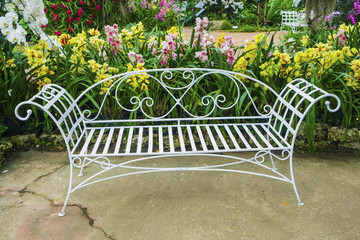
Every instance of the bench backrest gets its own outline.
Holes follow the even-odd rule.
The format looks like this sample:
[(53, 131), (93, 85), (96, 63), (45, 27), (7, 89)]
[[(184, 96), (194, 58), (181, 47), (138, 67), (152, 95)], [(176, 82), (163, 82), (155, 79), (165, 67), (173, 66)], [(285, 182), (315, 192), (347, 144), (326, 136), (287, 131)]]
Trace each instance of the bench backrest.
[[(257, 95), (264, 95), (265, 92), (271, 92), (269, 86), (265, 86), (262, 82), (245, 75), (228, 71), (212, 69), (165, 69), (149, 70), (123, 73), (104, 80), (94, 85), (81, 95), (76, 101), (79, 102), (88, 95), (94, 95), (106, 83), (108, 83), (106, 92), (102, 92), (102, 97), (97, 101), (99, 106), (98, 111), (86, 116), (86, 123), (95, 123), (106, 122), (104, 119), (105, 112), (111, 108), (112, 113), (111, 119), (119, 122), (140, 121), (154, 122), (159, 121), (211, 120), (237, 119), (251, 117), (268, 119), (270, 112), (265, 112), (271, 108), (269, 107), (258, 106), (256, 102)], [(146, 83), (149, 87), (150, 91), (145, 91), (141, 90), (141, 82)], [(257, 82), (259, 86), (264, 86), (264, 88), (258, 87), (248, 87), (251, 81)], [(140, 82), (140, 87), (133, 87)], [(116, 108), (120, 110), (117, 115)], [(109, 103), (111, 100), (113, 104)]]

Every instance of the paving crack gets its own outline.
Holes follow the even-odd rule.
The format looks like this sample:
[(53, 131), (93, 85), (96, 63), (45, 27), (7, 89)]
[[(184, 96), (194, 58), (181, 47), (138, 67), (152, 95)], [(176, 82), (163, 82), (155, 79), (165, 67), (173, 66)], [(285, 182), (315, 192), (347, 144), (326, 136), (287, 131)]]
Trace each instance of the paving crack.
[[(102, 231), (106, 238), (113, 240), (117, 240), (111, 236), (107, 233), (106, 234), (105, 230), (98, 226), (94, 226), (95, 219), (91, 218), (88, 212), (88, 208), (85, 207), (80, 205), (81, 204), (68, 204), (68, 206), (74, 206), (79, 208), (83, 213), (83, 214), (87, 220), (88, 219), (90, 227), (96, 228)], [(55, 204), (51, 199), (44, 195), (37, 193), (36, 192), (27, 190), (27, 188), (26, 187), (21, 190), (17, 192), (20, 194), (30, 194), (41, 197), (45, 199), (49, 202), (51, 206), (58, 207), (59, 205), (60, 204)], [(15, 191), (10, 191), (13, 192)]]
[(98, 229), (102, 231), (106, 238), (113, 240), (117, 240), (111, 236), (107, 233), (106, 234), (105, 230), (98, 226), (94, 226), (94, 221), (96, 221), (92, 218), (90, 216), (88, 212), (88, 208), (85, 207), (78, 204), (70, 204), (67, 206), (75, 206), (79, 208), (80, 208), (80, 209), (83, 213), (85, 217), (89, 220), (89, 224), (90, 226)]
[(41, 197), (47, 200), (51, 205), (55, 206), (52, 199), (51, 199), (44, 195), (37, 193), (33, 191), (27, 190), (27, 187), (24, 188), (17, 192), (20, 194), (24, 194), (27, 193), (37, 196)]
[[(59, 205), (60, 204), (55, 204), (54, 201), (45, 195), (37, 193), (28, 189), (29, 186), (34, 183), (45, 177), (46, 177), (54, 173), (65, 166), (66, 165), (64, 165), (57, 168), (56, 168), (52, 171), (42, 175), (38, 177), (34, 180), (28, 184), (22, 189), (16, 192), (20, 194), (31, 194), (45, 199), (49, 202), (51, 206), (58, 207)], [(68, 204), (68, 206), (74, 206), (79, 208), (83, 213), (85, 217), (89, 222), (89, 226), (96, 228), (103, 232), (106, 238), (113, 240), (117, 240), (111, 236), (107, 233), (106, 234), (105, 230), (98, 226), (94, 226), (95, 219), (91, 218), (88, 212), (88, 208), (84, 207), (79, 204)], [(11, 192), (15, 192), (16, 191), (11, 191)]]
[(38, 177), (34, 180), (28, 184), (26, 185), (24, 189), (27, 189), (29, 186), (30, 185), (38, 181), (43, 178), (48, 176), (54, 173), (60, 169), (66, 166), (64, 165), (56, 168), (52, 171), (42, 175)]

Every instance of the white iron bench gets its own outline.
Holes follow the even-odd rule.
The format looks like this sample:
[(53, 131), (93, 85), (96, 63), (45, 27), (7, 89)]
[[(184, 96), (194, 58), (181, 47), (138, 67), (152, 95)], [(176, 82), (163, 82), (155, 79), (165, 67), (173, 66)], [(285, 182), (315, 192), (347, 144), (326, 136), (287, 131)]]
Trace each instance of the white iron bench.
[[(292, 160), (295, 140), (300, 124), (311, 107), (318, 101), (324, 101), (329, 112), (336, 112), (340, 107), (340, 101), (337, 96), (330, 94), (302, 79), (293, 80), (279, 93), (260, 81), (248, 76), (230, 71), (211, 69), (177, 69), (161, 69), (122, 73), (94, 84), (83, 92), (75, 99), (63, 88), (54, 84), (47, 85), (38, 93), (29, 100), (21, 103), (16, 107), (15, 114), (21, 120), (28, 120), (33, 110), (22, 106), (33, 105), (45, 111), (57, 125), (66, 143), (70, 162), (70, 176), (68, 192), (60, 216), (63, 216), (71, 193), (81, 188), (103, 181), (119, 177), (145, 173), (171, 171), (216, 171), (244, 173), (276, 179), (290, 183), (293, 187), (299, 204), (302, 205), (295, 183)], [(194, 167), (158, 167), (141, 164), (146, 160), (174, 157), (175, 156), (216, 156), (225, 163)], [(133, 92), (129, 86), (129, 80), (139, 76), (144, 77), (150, 82), (148, 94)], [(288, 162), (290, 171), (283, 174), (277, 170), (275, 160)], [(263, 171), (238, 170), (240, 163), (254, 164)], [(273, 95), (272, 102), (260, 106), (253, 99)], [(245, 158), (224, 154), (233, 152), (254, 152), (253, 157)], [(79, 168), (79, 175), (85, 180), (74, 187), (74, 168)], [(110, 81), (111, 85), (103, 96), (98, 94), (103, 84)], [(88, 166), (97, 167), (98, 171), (92, 175), (83, 169)], [(162, 89), (161, 97), (152, 95), (151, 89)], [(337, 105), (331, 109), (329, 100), (325, 101), (326, 97), (332, 97), (332, 103)], [(131, 160), (123, 160), (122, 156), (131, 156), (138, 157)], [(106, 119), (110, 106), (113, 113)]]
[(305, 19), (305, 13), (303, 12), (297, 13), (299, 12), (293, 11), (281, 11), (281, 18), (282, 16), (281, 25), (281, 31), (284, 26), (290, 26), (293, 32), (296, 32), (296, 29), (299, 27), (306, 27), (308, 26)]

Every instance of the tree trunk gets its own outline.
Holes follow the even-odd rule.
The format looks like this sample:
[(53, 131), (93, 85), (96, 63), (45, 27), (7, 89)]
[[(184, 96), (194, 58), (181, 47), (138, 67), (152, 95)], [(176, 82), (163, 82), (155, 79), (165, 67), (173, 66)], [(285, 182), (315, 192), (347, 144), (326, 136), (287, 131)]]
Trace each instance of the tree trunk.
[(324, 25), (325, 21), (324, 21), (326, 16), (333, 12), (336, 6), (336, 4), (337, 0), (329, 0), (325, 1), (315, 0), (306, 0), (306, 19), (307, 21), (312, 34), (316, 34)]

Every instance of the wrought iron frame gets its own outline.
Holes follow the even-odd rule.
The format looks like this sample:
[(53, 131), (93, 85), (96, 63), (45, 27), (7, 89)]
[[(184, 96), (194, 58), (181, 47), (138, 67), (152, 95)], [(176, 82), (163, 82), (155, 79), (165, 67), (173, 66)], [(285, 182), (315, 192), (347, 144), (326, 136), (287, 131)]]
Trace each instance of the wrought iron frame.
[[(340, 108), (340, 100), (337, 96), (326, 92), (303, 79), (297, 79), (287, 84), (280, 94), (261, 81), (246, 75), (234, 72), (222, 70), (195, 68), (191, 69), (183, 68), (176, 69), (157, 69), (123, 73), (94, 84), (75, 99), (63, 88), (54, 84), (47, 85), (37, 94), (27, 101), (21, 103), (16, 107), (15, 114), (20, 120), (28, 120), (32, 112), (31, 108), (27, 110), (25, 118), (20, 116), (19, 109), (24, 105), (33, 105), (45, 111), (52, 119), (60, 130), (67, 147), (70, 164), (70, 175), (68, 191), (65, 201), (59, 216), (63, 216), (71, 194), (77, 190), (96, 183), (115, 178), (139, 174), (170, 171), (218, 171), (250, 174), (288, 182), (293, 186), (299, 206), (303, 204), (301, 200), (296, 187), (293, 169), (293, 154), (295, 139), (301, 123), (304, 119), (306, 114), (315, 103), (324, 98), (333, 97), (337, 104), (335, 108), (330, 107), (330, 101), (325, 101), (328, 111), (335, 112)], [(169, 111), (161, 116), (151, 116), (144, 111), (144, 106), (151, 107), (155, 101), (150, 97), (140, 98), (136, 96), (130, 99), (130, 103), (138, 107), (127, 108), (118, 101), (119, 86), (131, 77), (136, 75), (146, 75), (161, 86), (175, 101), (175, 105), (171, 107)], [(221, 106), (227, 99), (222, 93), (216, 96), (206, 95), (201, 98), (203, 106), (213, 106), (211, 112), (205, 115), (198, 116), (191, 113), (182, 105), (181, 100), (195, 84), (212, 74), (219, 74), (233, 81), (238, 93), (234, 103), (227, 107)], [(232, 160), (227, 163), (195, 167), (150, 167), (133, 165), (156, 158), (166, 158), (176, 156), (215, 156)], [(107, 97), (114, 90), (117, 103), (119, 107), (129, 112), (136, 111), (142, 112), (146, 119), (139, 119), (131, 120), (127, 119), (105, 120), (98, 119)], [(229, 109), (238, 104), (241, 90), (246, 91), (250, 102), (256, 112), (255, 116), (217, 117), (211, 116), (215, 109)], [(87, 109), (80, 109), (78, 103), (91, 91), (109, 80), (114, 81), (108, 89), (96, 115), (92, 116), (91, 111)], [(241, 79), (246, 79), (257, 83), (276, 96), (276, 101), (272, 106), (266, 104), (261, 112), (258, 108), (247, 87)], [(97, 163), (101, 169), (77, 185), (73, 187), (74, 168), (80, 169), (79, 176), (83, 176), (84, 167)], [(189, 80), (189, 84), (182, 87), (173, 87), (167, 84), (166, 80), (172, 80), (174, 72), (182, 73), (183, 79)], [(267, 170), (269, 174), (253, 171), (240, 170), (232, 167), (242, 163), (250, 163)], [(146, 122), (159, 122), (158, 128), (159, 151), (154, 151), (153, 146), (153, 127)], [(275, 159), (282, 161), (288, 160), (290, 172), (288, 176), (278, 171), (275, 164)], [(169, 114), (175, 107), (180, 107), (190, 117), (176, 118), (168, 118)], [(215, 154), (228, 152), (255, 152), (254, 157), (245, 158), (229, 155)], [(218, 123), (225, 120), (255, 120), (263, 120), (263, 123), (242, 123), (236, 124)], [(114, 169), (124, 169), (132, 171), (98, 179), (103, 174)], [(139, 158), (119, 163), (110, 159), (118, 156), (143, 156)], [(148, 147), (145, 152), (141, 147), (144, 143), (142, 139), (145, 129), (149, 135)], [(214, 124), (185, 124), (190, 120), (212, 120)], [(109, 147), (114, 137), (114, 132), (119, 132), (114, 152), (109, 152)], [(180, 148), (175, 150), (173, 128), (177, 132), (180, 143)], [(96, 131), (98, 132), (94, 147), (90, 153), (88, 146)], [(202, 151), (196, 145), (192, 134), (195, 130), (198, 135)], [(161, 147), (166, 136), (169, 140), (170, 147), (168, 152)], [(121, 123), (142, 122), (143, 126), (121, 126)], [(190, 142), (191, 147), (186, 148), (183, 136), (185, 130)], [(176, 91), (181, 90), (185, 92), (179, 97), (175, 97), (170, 90)], [(137, 146), (135, 152), (132, 140), (136, 131), (137, 137)], [(202, 132), (206, 132), (211, 144), (206, 143)], [(106, 140), (103, 149), (99, 150), (101, 140)], [(150, 75), (155, 72), (160, 73), (160, 79)], [(127, 134), (127, 140), (122, 144), (122, 134)], [(120, 126), (108, 127), (108, 123), (116, 123)], [(93, 127), (94, 124), (105, 124), (101, 127)], [(222, 147), (215, 141), (216, 136), (221, 143)], [(120, 146), (124, 148), (123, 152), (119, 152)], [(221, 132), (220, 127), (225, 133), (225, 137)], [(175, 125), (168, 124), (175, 121)], [(108, 131), (107, 137), (103, 134)], [(228, 144), (225, 138), (233, 145)], [(166, 134), (162, 131), (168, 130)], [(210, 150), (208, 145), (212, 145)]]

